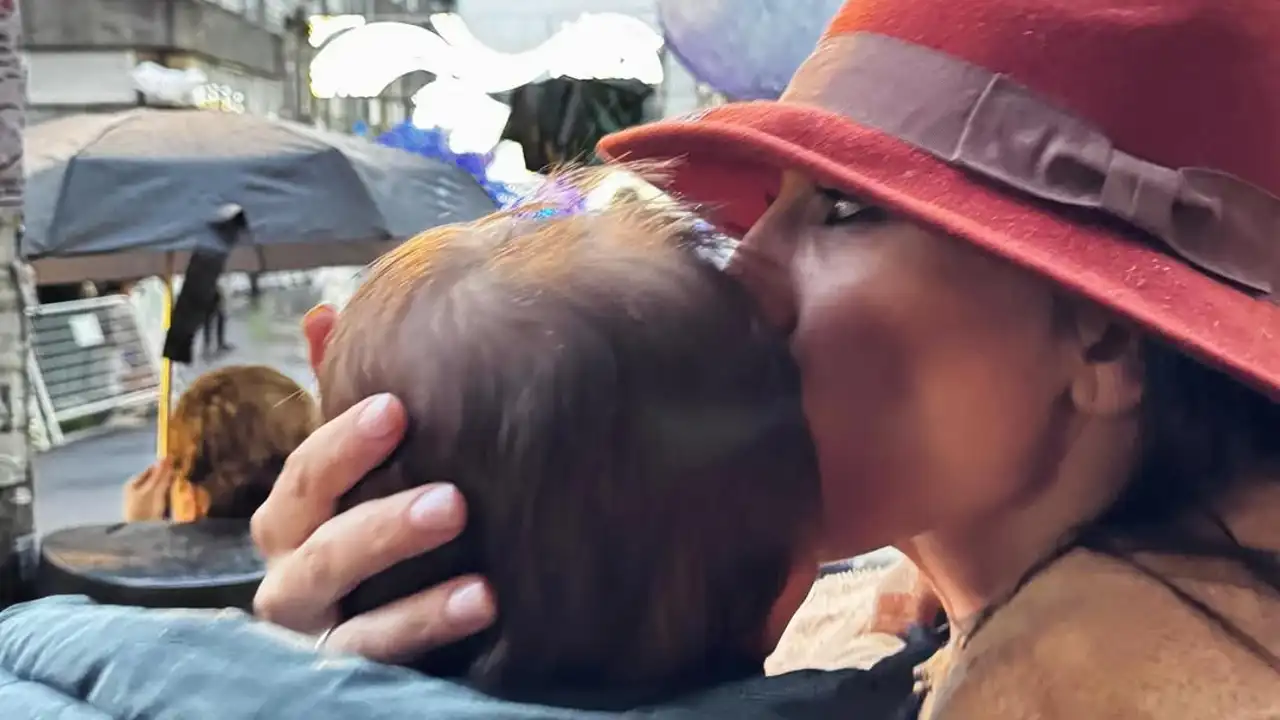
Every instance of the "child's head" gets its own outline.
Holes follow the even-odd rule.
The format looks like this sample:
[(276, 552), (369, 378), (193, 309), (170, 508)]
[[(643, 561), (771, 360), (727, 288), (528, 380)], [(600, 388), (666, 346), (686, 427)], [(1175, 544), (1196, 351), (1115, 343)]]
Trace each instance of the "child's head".
[(716, 674), (758, 667), (770, 649), (764, 633), (770, 610), (813, 532), (819, 493), (813, 449), (802, 417), (799, 383), (785, 340), (759, 320), (748, 294), (699, 252), (708, 249), (689, 223), (634, 201), (591, 214), (545, 219), (504, 216), (423, 233), (380, 260), (339, 318), (320, 376), (322, 413), (330, 419), (368, 395), (389, 391), (405, 401), (411, 423), (398, 452), (343, 499), (346, 506), (440, 479), (456, 483), (468, 502), (468, 528), (456, 542), (372, 578), (345, 599), (344, 611), (354, 615), (464, 573), (481, 572), (493, 585), (501, 618), (490, 633), (414, 663), (435, 674), (468, 673), (490, 690), (513, 697), (554, 687), (638, 695), (673, 692), (714, 680)]
[(267, 366), (228, 366), (204, 373), (193, 382), (179, 399), (169, 424), (169, 454), (175, 478), (170, 495), (170, 515), (176, 521), (185, 522), (206, 518), (249, 518), (268, 495), (288, 455), (318, 426), (319, 412), (314, 399), (293, 380)]

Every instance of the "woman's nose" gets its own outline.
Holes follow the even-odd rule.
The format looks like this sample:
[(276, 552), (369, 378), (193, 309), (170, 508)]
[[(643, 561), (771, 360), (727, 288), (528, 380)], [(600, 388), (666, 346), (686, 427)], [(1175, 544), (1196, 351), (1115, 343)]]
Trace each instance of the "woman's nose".
[(740, 281), (755, 298), (766, 318), (773, 326), (783, 332), (789, 333), (796, 320), (796, 313), (792, 280), (790, 253), (786, 251), (788, 244), (771, 241), (767, 234), (762, 222), (746, 234), (736, 249), (727, 267), (728, 272)]

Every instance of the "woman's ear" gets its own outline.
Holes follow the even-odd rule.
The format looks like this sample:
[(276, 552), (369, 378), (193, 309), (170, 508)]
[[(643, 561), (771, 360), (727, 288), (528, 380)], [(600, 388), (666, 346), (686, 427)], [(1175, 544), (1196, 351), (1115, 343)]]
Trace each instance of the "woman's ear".
[(1077, 303), (1073, 309), (1072, 328), (1074, 332), (1075, 373), (1071, 385), (1071, 399), (1077, 409), (1087, 415), (1110, 416), (1126, 414), (1137, 408), (1143, 396), (1141, 336), (1136, 330), (1107, 311), (1087, 303)]

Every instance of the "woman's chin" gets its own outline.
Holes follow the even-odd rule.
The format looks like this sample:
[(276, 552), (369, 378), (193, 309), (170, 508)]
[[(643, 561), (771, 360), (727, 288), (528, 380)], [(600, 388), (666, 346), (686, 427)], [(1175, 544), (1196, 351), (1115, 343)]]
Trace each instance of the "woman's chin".
[(896, 532), (890, 527), (877, 527), (878, 523), (868, 522), (852, 522), (845, 516), (843, 528), (838, 518), (828, 518), (826, 522), (830, 530), (824, 534), (824, 539), (819, 556), (822, 564), (846, 560), (868, 554), (880, 552), (893, 545), (903, 537), (902, 533)]

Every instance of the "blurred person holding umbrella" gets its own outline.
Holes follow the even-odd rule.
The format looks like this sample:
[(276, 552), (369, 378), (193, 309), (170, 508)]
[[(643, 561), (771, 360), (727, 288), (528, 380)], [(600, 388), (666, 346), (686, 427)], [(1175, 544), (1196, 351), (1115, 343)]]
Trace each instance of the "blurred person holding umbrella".
[(211, 370), (198, 377), (180, 397), (169, 423), (167, 453), (128, 482), (124, 489), (124, 521), (129, 522), (167, 519), (177, 522), (191, 522), (207, 518), (248, 519), (267, 497), (286, 459), (319, 424), (319, 408), (310, 394), (290, 378), (268, 366), (236, 365)]

